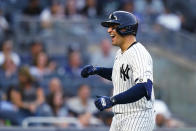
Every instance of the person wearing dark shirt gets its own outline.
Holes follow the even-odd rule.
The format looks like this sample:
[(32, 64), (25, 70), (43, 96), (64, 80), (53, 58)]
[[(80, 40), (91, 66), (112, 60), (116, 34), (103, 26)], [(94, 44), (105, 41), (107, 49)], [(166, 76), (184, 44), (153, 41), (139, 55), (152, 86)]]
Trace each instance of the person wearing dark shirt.
[[(21, 117), (25, 118), (29, 116), (42, 115), (44, 115), (44, 113), (42, 109), (48, 109), (49, 111), (49, 107), (46, 106), (46, 104), (44, 104), (45, 100), (45, 97), (42, 88), (41, 88), (38, 86), (29, 72), (29, 69), (26, 67), (21, 67), (19, 70), (19, 82), (18, 87), (14, 88), (11, 93), (11, 100), (19, 109), (19, 113), (21, 116)], [(43, 108), (44, 105), (47, 108)]]
[(40, 14), (42, 10), (42, 8), (40, 6), (40, 1), (38, 0), (30, 0), (30, 1), (27, 7), (25, 9), (24, 7), (23, 13), (24, 15), (31, 16), (35, 16), (40, 15)]

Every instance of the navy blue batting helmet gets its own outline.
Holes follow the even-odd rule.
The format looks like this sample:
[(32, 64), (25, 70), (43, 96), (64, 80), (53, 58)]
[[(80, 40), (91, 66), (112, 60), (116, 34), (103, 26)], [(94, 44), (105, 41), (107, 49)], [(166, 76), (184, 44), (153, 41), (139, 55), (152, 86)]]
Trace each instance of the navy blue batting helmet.
[(128, 35), (132, 35), (136, 36), (138, 27), (138, 22), (136, 16), (131, 13), (124, 11), (116, 11), (112, 13), (109, 16), (108, 20), (101, 22), (101, 25), (105, 27), (109, 27), (114, 25), (118, 25), (116, 29), (117, 33), (118, 33), (123, 36)]

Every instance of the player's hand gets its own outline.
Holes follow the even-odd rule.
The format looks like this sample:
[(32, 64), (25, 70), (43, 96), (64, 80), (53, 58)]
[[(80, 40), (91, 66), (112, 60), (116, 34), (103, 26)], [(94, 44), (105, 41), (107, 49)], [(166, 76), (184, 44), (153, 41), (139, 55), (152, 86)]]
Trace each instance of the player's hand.
[(95, 105), (100, 111), (104, 111), (103, 110), (111, 107), (115, 104), (111, 101), (110, 97), (106, 96), (97, 96), (97, 99), (95, 101)]
[(96, 67), (95, 67), (91, 65), (88, 65), (84, 67), (81, 72), (81, 76), (84, 78), (86, 78), (90, 75), (94, 75), (96, 70)]

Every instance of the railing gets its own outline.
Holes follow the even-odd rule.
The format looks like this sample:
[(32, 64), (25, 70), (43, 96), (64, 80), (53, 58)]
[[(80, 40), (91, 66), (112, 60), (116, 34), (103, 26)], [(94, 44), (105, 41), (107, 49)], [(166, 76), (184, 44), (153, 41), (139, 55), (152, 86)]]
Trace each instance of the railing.
[[(109, 127), (102, 127), (86, 128), (82, 129), (74, 128), (63, 128), (47, 127), (30, 127), (26, 128), (18, 127), (0, 127), (0, 131), (109, 131)], [(159, 128), (157, 129), (153, 130), (155, 131), (195, 131), (196, 129), (196, 128)]]
[(31, 124), (59, 124), (64, 123), (78, 125), (79, 123), (78, 119), (73, 117), (29, 117), (25, 119), (22, 121), (22, 127), (26, 128), (27, 127)]

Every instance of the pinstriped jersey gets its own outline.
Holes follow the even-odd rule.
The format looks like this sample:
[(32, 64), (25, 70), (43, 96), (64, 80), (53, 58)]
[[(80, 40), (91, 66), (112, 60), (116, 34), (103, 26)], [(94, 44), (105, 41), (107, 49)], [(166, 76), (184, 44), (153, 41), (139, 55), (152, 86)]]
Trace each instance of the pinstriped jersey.
[[(113, 96), (118, 94), (127, 90), (133, 86), (138, 83), (147, 82), (147, 79), (150, 79), (153, 83), (153, 64), (151, 56), (145, 48), (141, 43), (137, 42), (130, 46), (126, 51), (122, 53), (120, 48), (117, 52), (114, 63), (112, 75), (112, 80), (114, 89), (113, 90)], [(131, 112), (140, 111), (153, 108), (154, 98), (154, 92), (152, 88), (151, 99), (152, 100), (148, 100), (144, 97), (137, 101), (133, 103), (123, 104), (118, 104), (112, 107), (113, 112), (118, 113), (127, 113)]]

